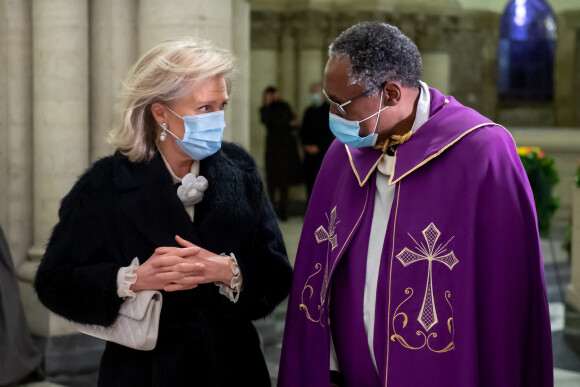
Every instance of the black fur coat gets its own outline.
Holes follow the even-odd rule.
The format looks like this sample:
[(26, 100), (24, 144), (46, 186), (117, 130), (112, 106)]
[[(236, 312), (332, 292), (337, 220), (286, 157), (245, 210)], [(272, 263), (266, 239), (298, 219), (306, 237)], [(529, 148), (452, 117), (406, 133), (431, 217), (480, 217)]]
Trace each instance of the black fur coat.
[(247, 385), (258, 386), (270, 384), (257, 333), (251, 321), (268, 315), (289, 293), (292, 274), (282, 237), (274, 214), (265, 194), (253, 160), (241, 147), (224, 142), (220, 151), (200, 163), (200, 174), (207, 178), (209, 185), (202, 201), (195, 207), (195, 219), (192, 223), (176, 193), (171, 177), (159, 154), (148, 163), (132, 163), (120, 153), (99, 160), (78, 181), (62, 202), (59, 214), (60, 220), (54, 229), (38, 271), (35, 283), (37, 294), (42, 303), (56, 313), (70, 320), (85, 323), (108, 325), (114, 321), (122, 301), (117, 295), (116, 279), (119, 268), (127, 266), (135, 256), (143, 263), (158, 246), (177, 246), (174, 237), (178, 235), (214, 253), (235, 253), (242, 273), (243, 289), (236, 304), (219, 293), (219, 288), (213, 284), (205, 284), (189, 291), (164, 292), (158, 341), (154, 351), (138, 351), (108, 342), (100, 365), (99, 386), (214, 386)]

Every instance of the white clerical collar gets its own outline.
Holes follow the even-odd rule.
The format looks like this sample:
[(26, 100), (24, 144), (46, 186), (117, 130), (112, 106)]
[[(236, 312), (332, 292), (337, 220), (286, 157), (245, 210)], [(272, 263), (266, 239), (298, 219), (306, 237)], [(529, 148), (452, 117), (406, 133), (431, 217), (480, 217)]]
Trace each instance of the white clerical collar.
[(411, 130), (414, 134), (429, 118), (430, 110), (430, 94), (428, 86), (425, 82), (419, 80), (420, 86), (419, 88), (420, 92), (419, 99), (417, 105), (416, 114), (415, 119)]
[[(415, 119), (411, 129), (414, 134), (429, 118), (430, 110), (430, 94), (428, 86), (425, 82), (419, 80), (419, 98), (417, 104)], [(379, 162), (377, 168), (380, 172), (388, 176), (392, 174), (394, 160), (394, 156), (390, 156), (385, 154)]]

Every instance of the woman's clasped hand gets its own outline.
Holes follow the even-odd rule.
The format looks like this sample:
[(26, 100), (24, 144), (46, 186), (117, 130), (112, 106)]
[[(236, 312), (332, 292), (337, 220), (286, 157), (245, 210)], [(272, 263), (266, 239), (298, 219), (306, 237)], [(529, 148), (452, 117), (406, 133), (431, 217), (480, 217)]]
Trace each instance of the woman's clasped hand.
[(192, 289), (203, 283), (220, 282), (229, 283), (233, 277), (230, 258), (212, 253), (176, 235), (176, 240), (182, 247), (158, 247), (152, 256), (137, 269), (137, 280), (130, 290), (137, 291), (148, 289), (164, 290), (169, 292)]

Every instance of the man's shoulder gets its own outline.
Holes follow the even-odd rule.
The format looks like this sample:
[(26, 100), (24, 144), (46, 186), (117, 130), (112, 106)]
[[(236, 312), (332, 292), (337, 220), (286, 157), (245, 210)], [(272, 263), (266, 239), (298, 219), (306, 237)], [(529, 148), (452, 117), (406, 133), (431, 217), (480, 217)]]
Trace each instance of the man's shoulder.
[(462, 148), (469, 147), (474, 153), (478, 150), (487, 151), (492, 148), (500, 146), (503, 147), (511, 147), (514, 143), (512, 136), (506, 128), (490, 119), (474, 109), (463, 105), (452, 97), (449, 97), (449, 102), (443, 105), (433, 113), (427, 125), (431, 128), (428, 132), (433, 134), (442, 139), (441, 144), (446, 147), (450, 146)]
[(345, 173), (350, 174), (352, 171), (351, 159), (345, 145), (337, 139), (335, 139), (328, 149), (325, 155), (318, 175), (320, 179), (331, 179), (327, 182), (337, 181), (339, 176), (341, 176)]
[[(473, 172), (473, 176), (485, 177), (492, 171), (501, 171), (505, 172), (514, 168), (519, 168), (519, 159), (515, 142), (508, 130), (501, 126), (495, 125), (485, 125), (475, 129), (466, 135), (452, 147), (453, 151), (448, 154), (456, 160), (460, 159), (462, 167)], [(474, 173), (478, 171), (481, 173)]]
[(346, 146), (337, 139), (335, 138), (330, 145), (325, 155), (324, 161), (331, 159), (334, 161), (344, 160), (348, 159), (348, 154), (346, 150)]
[(475, 149), (480, 149), (485, 151), (489, 151), (493, 149), (500, 148), (504, 149), (509, 148), (513, 148), (515, 151), (515, 143), (513, 138), (507, 129), (500, 125), (494, 124), (487, 125), (483, 125), (475, 129), (465, 137), (464, 141), (459, 142), (464, 146), (468, 146)]

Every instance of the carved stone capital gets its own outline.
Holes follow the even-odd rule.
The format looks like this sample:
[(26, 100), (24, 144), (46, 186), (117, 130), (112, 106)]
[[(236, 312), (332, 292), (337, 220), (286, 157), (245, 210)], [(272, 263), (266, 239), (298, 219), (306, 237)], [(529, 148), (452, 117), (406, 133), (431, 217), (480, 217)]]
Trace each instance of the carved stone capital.
[(326, 43), (326, 38), (329, 25), (329, 17), (327, 12), (308, 10), (310, 11), (297, 12), (292, 15), (292, 24), (296, 35), (298, 47), (301, 49), (320, 49), (324, 47)]
[(276, 50), (278, 46), (279, 35), (282, 27), (282, 15), (276, 12), (262, 11), (253, 11), (251, 14), (251, 49), (271, 49)]

